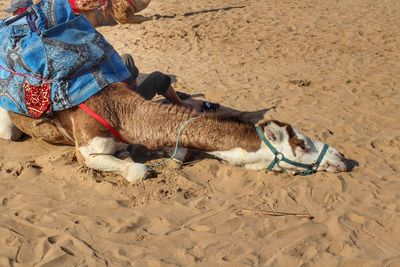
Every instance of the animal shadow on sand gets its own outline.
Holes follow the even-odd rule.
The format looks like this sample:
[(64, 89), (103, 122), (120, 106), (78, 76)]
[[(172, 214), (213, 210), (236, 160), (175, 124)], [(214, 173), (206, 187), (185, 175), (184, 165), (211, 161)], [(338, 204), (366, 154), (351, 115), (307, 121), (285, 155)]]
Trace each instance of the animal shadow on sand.
[[(201, 14), (213, 12), (227, 11), (235, 9), (241, 9), (247, 7), (245, 6), (229, 6), (227, 7), (215, 8), (209, 9), (205, 9), (194, 11), (186, 12), (182, 14), (182, 16), (187, 17), (196, 15)], [(153, 20), (166, 19), (173, 19), (177, 17), (178, 16), (177, 14), (167, 15), (154, 14), (154, 15), (148, 17), (148, 18)]]
[[(230, 6), (226, 7), (209, 9), (205, 9), (194, 11), (186, 12), (182, 14), (176, 14), (166, 15), (156, 14), (148, 16), (144, 16), (139, 14), (135, 14), (134, 16), (136, 23), (141, 23), (147, 21), (165, 19), (174, 19), (178, 16), (182, 16), (187, 17), (196, 15), (201, 14), (213, 12), (228, 11), (234, 9), (239, 9), (247, 7), (245, 6)], [(111, 21), (103, 22), (102, 26), (114, 26), (119, 24), (116, 20), (109, 20)]]

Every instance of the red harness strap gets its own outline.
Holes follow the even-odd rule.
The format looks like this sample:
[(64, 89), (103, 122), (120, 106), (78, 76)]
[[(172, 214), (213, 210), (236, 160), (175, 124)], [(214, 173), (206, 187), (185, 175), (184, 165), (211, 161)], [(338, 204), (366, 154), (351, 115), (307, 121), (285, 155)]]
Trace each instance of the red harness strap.
[(124, 143), (128, 143), (125, 141), (124, 141), (118, 131), (108, 122), (103, 118), (88, 107), (84, 104), (82, 103), (78, 106), (96, 120), (106, 127), (117, 139)]

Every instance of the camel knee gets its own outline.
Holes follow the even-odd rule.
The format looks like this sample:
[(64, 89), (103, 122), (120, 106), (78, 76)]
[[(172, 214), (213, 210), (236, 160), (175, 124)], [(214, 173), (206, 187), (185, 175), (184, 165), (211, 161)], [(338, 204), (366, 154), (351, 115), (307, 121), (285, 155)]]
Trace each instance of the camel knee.
[(8, 115), (8, 111), (0, 107), (0, 138), (2, 139), (15, 141), (19, 140), (23, 133), (15, 126), (11, 120), (10, 116)]
[(149, 176), (150, 172), (150, 170), (146, 165), (138, 163), (130, 162), (126, 167), (126, 168), (122, 174), (124, 177), (128, 182), (133, 183), (139, 182), (145, 179)]

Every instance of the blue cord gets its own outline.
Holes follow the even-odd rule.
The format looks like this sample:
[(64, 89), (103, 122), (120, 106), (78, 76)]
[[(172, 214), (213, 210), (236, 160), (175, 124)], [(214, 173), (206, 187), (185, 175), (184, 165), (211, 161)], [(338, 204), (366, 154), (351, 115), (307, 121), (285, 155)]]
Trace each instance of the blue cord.
[(177, 135), (175, 147), (173, 155), (170, 158), (163, 161), (162, 162), (149, 165), (146, 166), (150, 168), (151, 168), (160, 166), (166, 163), (171, 160), (173, 160), (176, 154), (179, 147), (179, 140), (182, 132), (185, 127), (191, 122), (200, 117), (194, 117), (192, 118), (191, 118), (186, 121), (179, 127)]

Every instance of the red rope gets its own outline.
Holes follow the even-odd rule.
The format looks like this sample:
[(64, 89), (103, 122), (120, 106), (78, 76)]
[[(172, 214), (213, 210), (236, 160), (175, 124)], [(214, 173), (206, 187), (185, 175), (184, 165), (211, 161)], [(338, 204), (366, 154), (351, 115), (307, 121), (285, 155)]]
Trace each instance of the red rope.
[(79, 106), (79, 107), (95, 119), (103, 125), (119, 140), (124, 143), (128, 143), (125, 141), (124, 141), (118, 131), (108, 122), (103, 118), (88, 107), (84, 104), (82, 102)]
[(34, 76), (29, 75), (17, 72), (14, 71), (6, 68), (0, 65), (0, 69), (5, 70), (3, 71), (7, 71), (13, 74), (14, 75), (20, 76), (23, 77), (28, 77), (32, 78), (48, 83), (52, 83), (53, 81), (54, 80), (49, 80), (41, 78)]

